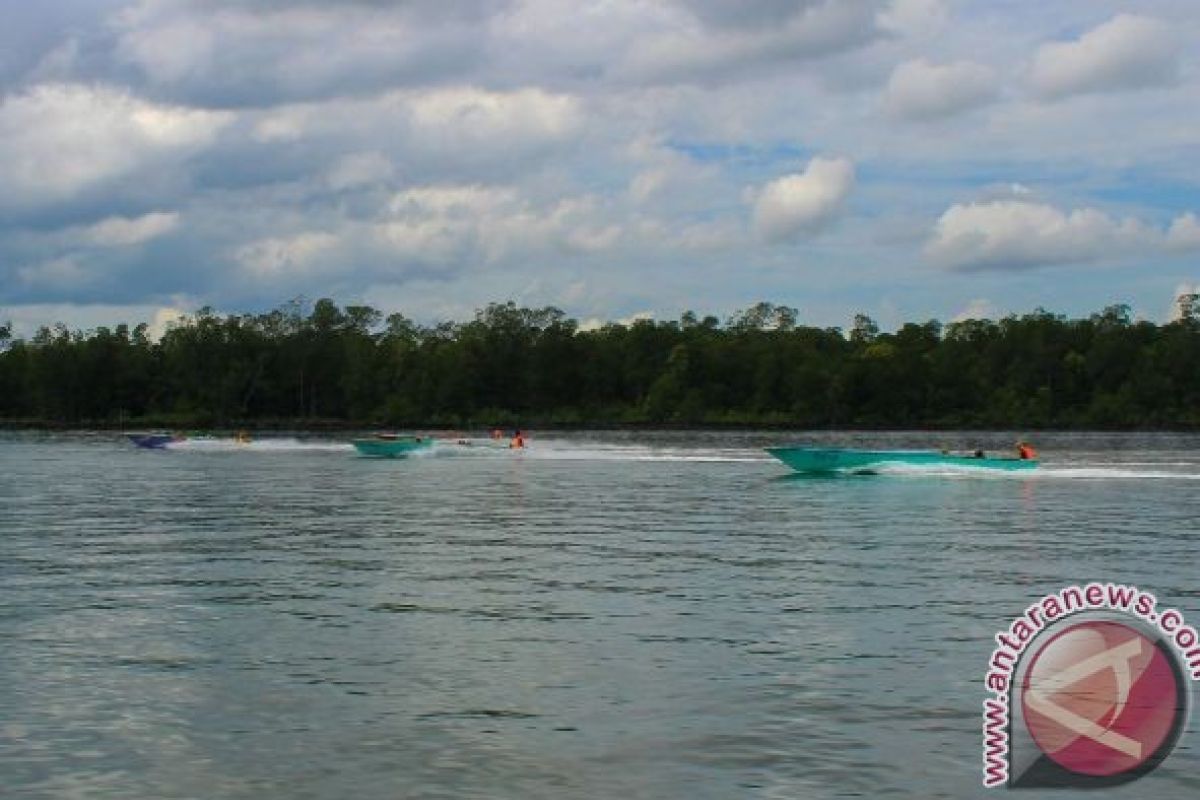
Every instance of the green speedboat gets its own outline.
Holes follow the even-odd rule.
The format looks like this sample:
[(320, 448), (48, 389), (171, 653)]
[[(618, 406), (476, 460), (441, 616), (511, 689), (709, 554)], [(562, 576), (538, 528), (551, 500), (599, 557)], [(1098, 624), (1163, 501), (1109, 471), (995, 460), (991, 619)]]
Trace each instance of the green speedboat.
[(1037, 459), (1004, 458), (975, 454), (962, 454), (928, 450), (869, 450), (791, 446), (787, 447), (766, 448), (767, 452), (798, 472), (809, 473), (869, 473), (892, 467), (936, 468), (941, 467), (985, 469), (1011, 471), (1035, 469), (1038, 465)]
[(353, 440), (352, 444), (360, 455), (372, 457), (391, 458), (402, 458), (423, 451), (431, 449), (434, 445), (434, 439), (427, 437), (407, 436), (379, 435), (374, 437)]

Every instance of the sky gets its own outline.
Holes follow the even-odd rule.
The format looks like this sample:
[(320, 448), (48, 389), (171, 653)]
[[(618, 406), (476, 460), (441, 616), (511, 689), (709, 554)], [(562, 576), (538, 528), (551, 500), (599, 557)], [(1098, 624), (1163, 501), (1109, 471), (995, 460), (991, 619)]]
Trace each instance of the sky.
[(1169, 320), (1175, 295), (1200, 285), (1200, 7), (1194, 0), (791, 0), (98, 0), (0, 1), (0, 317), (23, 334), (55, 321), (83, 329), (122, 321), (162, 323), (201, 306), (237, 313), (266, 311), (296, 297), (368, 304), (421, 321), (467, 318), (491, 300), (557, 306), (584, 323), (651, 316), (670, 320), (688, 309), (723, 316), (762, 300), (795, 307), (803, 324), (844, 327), (860, 311), (889, 328), (910, 321), (995, 317), (1043, 308), (1076, 316), (1125, 302), (1140, 319)]

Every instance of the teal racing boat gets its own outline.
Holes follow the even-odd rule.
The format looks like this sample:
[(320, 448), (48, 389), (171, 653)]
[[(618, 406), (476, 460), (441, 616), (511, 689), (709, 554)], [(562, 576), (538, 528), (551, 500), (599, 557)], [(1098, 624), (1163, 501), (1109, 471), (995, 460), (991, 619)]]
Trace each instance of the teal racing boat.
[(871, 473), (884, 469), (897, 467), (936, 468), (941, 467), (1021, 471), (1036, 469), (1039, 463), (1036, 458), (998, 457), (985, 455), (978, 451), (972, 454), (927, 450), (874, 450), (789, 446), (765, 449), (769, 454), (800, 473)]
[(352, 443), (357, 452), (363, 456), (383, 458), (403, 458), (416, 453), (433, 449), (434, 441), (431, 437), (409, 436), (401, 436), (382, 434), (371, 438), (355, 439)]

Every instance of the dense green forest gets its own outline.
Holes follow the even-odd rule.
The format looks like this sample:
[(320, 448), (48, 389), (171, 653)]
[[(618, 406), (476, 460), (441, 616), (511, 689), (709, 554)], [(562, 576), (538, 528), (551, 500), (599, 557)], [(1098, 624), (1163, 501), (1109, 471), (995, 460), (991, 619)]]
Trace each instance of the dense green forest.
[(73, 331), (61, 325), (42, 329), (29, 340), (14, 338), (10, 326), (0, 326), (0, 418), (12, 424), (77, 425), (161, 425), (197, 427), (340, 425), (435, 426), (660, 424), (781, 425), (800, 427), (1200, 427), (1200, 299), (1182, 296), (1178, 320), (1164, 325), (1132, 320), (1128, 306), (1113, 306), (1082, 320), (1041, 311), (1002, 319), (912, 323), (886, 334), (868, 316), (857, 316), (850, 331), (803, 326), (793, 308), (763, 302), (726, 320), (686, 312), (678, 321), (640, 321), (584, 330), (559, 310), (492, 303), (470, 321), (426, 326), (367, 307), (294, 301), (267, 314), (218, 316), (207, 308), (181, 319), (154, 342), (143, 325)]

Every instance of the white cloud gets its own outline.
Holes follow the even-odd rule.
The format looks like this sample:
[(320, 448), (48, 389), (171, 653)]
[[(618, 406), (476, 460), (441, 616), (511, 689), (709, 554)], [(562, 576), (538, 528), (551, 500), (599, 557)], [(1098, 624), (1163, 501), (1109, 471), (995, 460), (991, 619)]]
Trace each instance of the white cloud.
[(93, 244), (105, 247), (126, 246), (139, 244), (167, 234), (178, 227), (180, 216), (177, 212), (152, 212), (136, 218), (111, 217), (89, 226), (84, 233), (85, 240)]
[(54, 84), (36, 86), (23, 93), (7, 96), (0, 107), (0, 182), (6, 187), (0, 205), (21, 207), (66, 199), (107, 180), (123, 177), (145, 166), (169, 164), (170, 159), (190, 154), (212, 143), (218, 133), (231, 119), (231, 114), (152, 104), (115, 87)]
[(827, 0), (823, 2), (803, 4), (801, 12), (776, 24), (748, 28), (735, 26), (714, 31), (703, 26), (680, 24), (661, 33), (636, 39), (627, 56), (616, 68), (617, 75), (636, 81), (686, 81), (690, 80), (725, 81), (746, 71), (774, 63), (825, 56), (864, 44), (878, 34), (875, 16), (875, 3), (862, 0)]
[(114, 15), (109, 24), (116, 38), (114, 56), (123, 67), (135, 67), (151, 84), (218, 102), (244, 104), (249, 98), (270, 106), (281, 101), (340, 96), (370, 85), (376, 88), (396, 82), (415, 83), (419, 78), (458, 72), (473, 60), (468, 37), (484, 15), (446, 13), (442, 15), (423, 13), (416, 3), (198, 2), (191, 0), (143, 0)]
[(186, 314), (181, 308), (193, 306), (188, 298), (171, 298), (176, 305), (170, 307), (151, 304), (122, 305), (97, 303), (48, 303), (26, 304), (6, 307), (0, 314), (0, 319), (12, 320), (16, 335), (23, 337), (32, 336), (40, 326), (61, 322), (71, 329), (87, 330), (102, 326), (112, 328), (119, 324), (127, 324), (131, 329), (142, 323), (148, 323), (147, 336), (156, 340), (165, 332), (167, 324)]
[(399, 282), (418, 277), (446, 278), (455, 274), (536, 263), (545, 257), (584, 257), (616, 248), (622, 238), (622, 227), (611, 221), (598, 199), (585, 195), (546, 199), (530, 198), (513, 186), (443, 184), (416, 186), (396, 192), (375, 217), (368, 219), (328, 218), (323, 228), (258, 238), (232, 248), (233, 259), (247, 277), (267, 283), (293, 279), (305, 284), (327, 280), (382, 280)]
[(80, 42), (78, 37), (73, 35), (68, 38), (55, 47), (44, 54), (30, 73), (29, 78), (30, 83), (56, 83), (68, 81), (70, 77), (79, 66), (80, 50)]
[(625, 148), (624, 156), (637, 171), (629, 180), (626, 197), (631, 204), (639, 209), (638, 214), (654, 213), (659, 215), (692, 211), (703, 211), (709, 199), (722, 191), (720, 170), (717, 165), (701, 163), (658, 139), (643, 136)]
[(811, 161), (803, 173), (788, 175), (768, 183), (758, 195), (754, 210), (754, 226), (761, 238), (768, 242), (778, 243), (817, 233), (839, 215), (854, 184), (854, 165), (849, 159), (816, 157)]
[(997, 183), (985, 186), (978, 192), (976, 200), (986, 202), (1002, 200), (1011, 200), (1029, 202), (1036, 200), (1037, 193), (1035, 189), (1019, 182), (1009, 182), (1007, 183)]
[(1184, 251), (1189, 250), (1200, 249), (1200, 220), (1195, 213), (1188, 212), (1174, 219), (1168, 231), (1167, 238), (1167, 244), (1171, 249)]
[(254, 142), (276, 144), (327, 142), (341, 150), (358, 149), (358, 167), (369, 152), (377, 165), (391, 153), (410, 162), (420, 160), (422, 167), (452, 164), (498, 164), (536, 155), (576, 141), (585, 129), (586, 116), (583, 103), (573, 95), (528, 88), (506, 91), (490, 91), (472, 87), (438, 88), (392, 91), (368, 96), (281, 106), (258, 114), (249, 133)]
[(535, 204), (512, 188), (475, 185), (419, 186), (399, 193), (390, 203), (389, 218), (376, 226), (377, 236), (390, 252), (425, 263), (460, 266), (473, 259), (492, 264), (518, 254), (529, 254), (554, 250), (565, 253), (585, 254), (611, 249), (622, 236), (619, 226), (603, 220), (597, 199), (587, 196), (562, 198), (546, 204)]
[(1116, 219), (1097, 209), (1085, 208), (1066, 212), (1046, 204), (1013, 200), (996, 200), (984, 202), (954, 205), (941, 215), (925, 248), (926, 255), (938, 266), (960, 270), (1007, 269), (1029, 268), (1048, 265), (1099, 261), (1145, 251), (1148, 247), (1161, 247), (1164, 238), (1162, 233), (1135, 219)]
[(82, 266), (77, 255), (65, 255), (18, 268), (16, 273), (19, 282), (29, 289), (38, 290), (75, 290), (84, 288), (93, 281), (93, 276)]
[(339, 236), (323, 231), (307, 231), (288, 237), (272, 237), (255, 241), (241, 247), (235, 253), (235, 259), (252, 273), (266, 278), (308, 273), (317, 267), (326, 265), (326, 260), (335, 250), (340, 242)]
[(881, 28), (901, 35), (915, 37), (935, 34), (944, 28), (949, 19), (949, 12), (943, 0), (894, 0), (889, 5), (879, 12), (878, 19)]
[(292, 109), (275, 110), (260, 118), (253, 126), (250, 135), (254, 141), (264, 144), (275, 144), (299, 141), (306, 135), (308, 126), (316, 116), (304, 113), (307, 109), (290, 108)]
[(156, 82), (173, 83), (202, 72), (212, 66), (216, 37), (211, 24), (198, 19), (183, 18), (168, 21), (156, 27), (136, 27), (123, 34), (118, 47), (118, 56), (139, 66)]
[(471, 249), (478, 246), (478, 228), (484, 219), (495, 218), (500, 209), (517, 207), (517, 195), (510, 190), (480, 186), (423, 186), (397, 193), (389, 203), (388, 220), (377, 225), (376, 234), (384, 247), (402, 258), (443, 265), (454, 263), (464, 259)]
[[(154, 308), (152, 317), (148, 323), (147, 336), (151, 339), (157, 341), (166, 333), (170, 326), (176, 324), (183, 318), (187, 316), (189, 312), (180, 307), (170, 306)], [(145, 319), (136, 316), (132, 319)]]
[(593, 317), (585, 319), (579, 323), (578, 329), (583, 332), (596, 331), (601, 329), (605, 326), (613, 323), (628, 327), (640, 321), (649, 321), (655, 319), (655, 313), (650, 310), (641, 310), (624, 317), (616, 319)]
[(985, 298), (975, 298), (968, 302), (965, 308), (964, 308), (953, 316), (951, 321), (956, 322), (961, 322), (969, 320), (995, 319), (999, 314), (994, 304), (989, 300)]
[(382, 153), (372, 151), (349, 154), (340, 158), (326, 173), (325, 182), (333, 191), (338, 191), (388, 182), (395, 176), (395, 167), (391, 160)]
[(675, 5), (685, 9), (707, 28), (718, 29), (749, 29), (780, 26), (803, 12), (823, 4), (823, 0), (739, 0), (733, 4), (725, 0), (675, 0)]
[(654, 168), (636, 174), (630, 183), (628, 193), (632, 201), (636, 204), (644, 204), (650, 201), (663, 190), (669, 180), (668, 170), (661, 168)]
[(405, 98), (415, 133), (427, 146), (452, 149), (469, 148), (502, 149), (506, 146), (566, 139), (579, 131), (583, 121), (579, 100), (571, 96), (546, 92), (539, 89), (524, 89), (508, 92), (492, 92), (471, 88), (458, 88), (415, 93)]
[(1035, 92), (1045, 98), (1052, 99), (1083, 93), (1113, 91), (1158, 86), (1171, 83), (1178, 74), (1179, 41), (1167, 24), (1154, 18), (1127, 14), (1121, 14), (1072, 41), (1045, 44), (1036, 53), (1031, 67), (1030, 81)]
[(891, 74), (885, 92), (885, 104), (890, 114), (903, 119), (920, 120), (947, 117), (987, 103), (996, 96), (998, 87), (995, 71), (988, 67), (968, 60), (939, 65), (921, 58), (898, 65)]
[(682, 249), (707, 253), (731, 250), (747, 245), (743, 227), (737, 225), (731, 220), (713, 220), (684, 226), (678, 229), (672, 229), (672, 233), (664, 239), (668, 245)]

